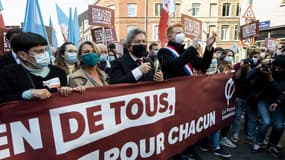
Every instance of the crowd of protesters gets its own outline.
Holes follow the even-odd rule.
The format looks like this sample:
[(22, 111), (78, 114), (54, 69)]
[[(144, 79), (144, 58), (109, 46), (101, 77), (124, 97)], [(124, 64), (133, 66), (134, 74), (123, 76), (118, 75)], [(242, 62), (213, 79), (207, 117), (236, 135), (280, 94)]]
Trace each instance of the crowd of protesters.
[[(252, 150), (259, 151), (264, 148), (277, 158), (282, 159), (280, 152), (282, 148), (280, 141), (284, 128), (285, 106), (285, 45), (279, 44), (275, 51), (270, 51), (265, 47), (257, 49), (247, 54), (247, 58), (235, 63), (235, 53), (230, 49), (214, 47), (217, 37), (216, 32), (206, 38), (205, 49), (199, 41), (194, 40), (189, 47), (185, 47), (185, 38), (182, 25), (176, 23), (167, 29), (168, 44), (164, 47), (154, 42), (150, 44), (147, 51), (147, 33), (137, 27), (129, 32), (124, 42), (124, 53), (118, 53), (115, 44), (111, 43), (107, 46), (89, 41), (82, 42), (78, 48), (72, 42), (66, 42), (56, 49), (53, 55), (49, 52), (47, 40), (38, 34), (27, 32), (22, 32), (18, 29), (12, 29), (7, 32), (6, 37), (9, 41), (11, 46), (11, 52), (0, 57), (0, 103), (18, 100), (24, 100), (37, 99), (44, 100), (52, 97), (52, 93), (58, 92), (63, 96), (67, 96), (74, 92), (84, 93), (88, 87), (94, 87), (120, 83), (134, 83), (142, 81), (155, 81), (159, 82), (176, 77), (189, 76), (196, 76), (200, 74), (205, 74), (209, 75), (221, 73), (232, 73), (236, 88), (236, 116), (232, 125), (216, 131), (195, 145), (185, 147), (185, 151), (170, 158), (175, 160), (200, 159), (194, 148), (198, 147), (204, 151), (212, 151), (214, 155), (226, 158), (233, 156), (221, 146), (232, 148), (238, 147), (242, 117), (245, 117), (244, 125), (248, 143), (252, 145)], [(269, 128), (272, 128), (268, 141), (266, 141), (266, 134)]]

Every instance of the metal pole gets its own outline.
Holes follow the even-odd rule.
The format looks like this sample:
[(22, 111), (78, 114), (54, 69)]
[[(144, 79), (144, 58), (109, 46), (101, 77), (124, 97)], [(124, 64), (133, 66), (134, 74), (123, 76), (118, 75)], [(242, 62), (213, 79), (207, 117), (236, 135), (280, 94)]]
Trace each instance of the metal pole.
[(105, 27), (102, 27), (103, 37), (102, 35), (103, 43), (105, 46), (106, 44), (105, 31)]
[(148, 35), (148, 0), (145, 0), (145, 30)]

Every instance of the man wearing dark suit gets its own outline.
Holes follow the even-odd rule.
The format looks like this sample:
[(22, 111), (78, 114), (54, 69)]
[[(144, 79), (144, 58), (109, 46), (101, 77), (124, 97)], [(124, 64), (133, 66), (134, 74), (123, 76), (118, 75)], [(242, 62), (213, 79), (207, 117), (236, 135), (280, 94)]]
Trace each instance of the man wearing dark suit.
[[(186, 49), (184, 47), (185, 36), (183, 32), (183, 26), (180, 24), (175, 24), (168, 27), (167, 32), (168, 42), (167, 47), (159, 49), (158, 56), (159, 60), (165, 80), (167, 79), (184, 76), (192, 76), (196, 71), (200, 73), (204, 73), (210, 66), (214, 50), (212, 46), (216, 40), (216, 34), (213, 34), (213, 36), (207, 38), (207, 45), (204, 54), (202, 54), (202, 49), (200, 44), (196, 40), (191, 46)], [(185, 152), (189, 153), (180, 153), (173, 157), (174, 160), (188, 160), (188, 154), (189, 154), (192, 159), (199, 160), (200, 158), (198, 154), (194, 151), (194, 146), (189, 146)]]
[(118, 83), (134, 83), (140, 81), (162, 81), (163, 79), (163, 75), (161, 71), (159, 70), (155, 72), (155, 70), (152, 62), (143, 62), (143, 57), (145, 57), (147, 53), (146, 49), (146, 45), (147, 41), (146, 38), (146, 34), (143, 30), (136, 28), (135, 28), (128, 33), (125, 43), (129, 52), (129, 54), (125, 54), (123, 57), (119, 58), (112, 63), (111, 68), (109, 75), (111, 84)]
[(212, 46), (216, 40), (216, 36), (215, 34), (207, 39), (207, 45), (203, 57), (201, 52), (202, 52), (201, 46), (197, 42), (185, 50), (184, 47), (185, 36), (183, 32), (182, 24), (176, 24), (171, 26), (167, 30), (167, 36), (169, 41), (166, 47), (159, 50), (158, 55), (159, 60), (162, 67), (162, 71), (165, 79), (190, 75), (193, 75), (194, 70), (204, 73), (210, 66), (214, 50)]
[[(20, 63), (20, 59), (18, 57), (16, 53), (11, 50), (10, 53), (3, 55), (0, 56), (0, 69), (1, 69), (5, 66), (9, 64), (18, 64)], [(17, 34), (23, 31), (20, 30), (22, 29), (17, 28), (13, 28), (13, 29), (8, 30), (5, 36), (6, 38), (9, 42), (10, 43), (12, 38)]]

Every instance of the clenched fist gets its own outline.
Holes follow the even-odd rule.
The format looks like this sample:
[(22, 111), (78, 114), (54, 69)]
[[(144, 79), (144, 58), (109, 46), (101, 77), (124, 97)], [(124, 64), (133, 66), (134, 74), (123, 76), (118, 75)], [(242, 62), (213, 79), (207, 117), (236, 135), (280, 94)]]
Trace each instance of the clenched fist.
[(160, 70), (159, 70), (154, 74), (153, 79), (155, 81), (163, 81), (164, 80), (162, 71)]
[(148, 73), (149, 72), (151, 68), (151, 64), (149, 62), (145, 62), (147, 63), (144, 63), (139, 66), (139, 70), (144, 74)]

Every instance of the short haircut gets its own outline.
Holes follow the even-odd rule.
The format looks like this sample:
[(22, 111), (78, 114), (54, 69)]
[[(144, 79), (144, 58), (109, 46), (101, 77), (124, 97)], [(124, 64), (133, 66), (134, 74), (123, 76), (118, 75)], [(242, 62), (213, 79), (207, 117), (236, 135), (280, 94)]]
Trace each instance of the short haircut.
[(153, 49), (154, 46), (156, 46), (160, 45), (156, 42), (152, 42), (149, 46), (149, 50)]
[(216, 47), (214, 50), (214, 52), (223, 52), (224, 49), (220, 47)]
[(147, 36), (145, 31), (141, 29), (137, 28), (133, 28), (135, 29), (130, 30), (127, 35), (125, 42), (125, 43), (127, 46), (128, 48), (132, 42), (132, 41), (136, 35), (141, 34), (145, 34), (143, 35)]
[(34, 47), (41, 46), (45, 45), (45, 47), (48, 43), (46, 39), (40, 35), (35, 33), (29, 32), (23, 32), (19, 33), (12, 38), (11, 44), (13, 51), (17, 53), (19, 51), (25, 51), (27, 54), (29, 50)]
[(110, 43), (108, 46), (108, 50), (115, 49), (116, 49), (116, 45), (114, 43)]
[(17, 34), (22, 32), (22, 29), (20, 28), (11, 28), (13, 29), (9, 29), (6, 33), (5, 38), (10, 41), (12, 37), (16, 35)]
[(173, 33), (173, 28), (178, 27), (179, 27), (183, 28), (182, 24), (177, 23), (177, 24), (170, 25), (167, 29), (167, 36), (168, 36)]

